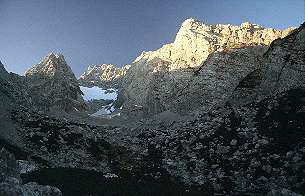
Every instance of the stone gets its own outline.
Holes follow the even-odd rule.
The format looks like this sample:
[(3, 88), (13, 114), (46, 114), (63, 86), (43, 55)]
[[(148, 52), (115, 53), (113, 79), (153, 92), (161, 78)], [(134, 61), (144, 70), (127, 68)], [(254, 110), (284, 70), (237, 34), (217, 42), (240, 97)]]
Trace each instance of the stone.
[(14, 154), (9, 153), (6, 149), (2, 148), (0, 151), (0, 182), (6, 181), (4, 180), (9, 177), (13, 177), (18, 179), (20, 180), (19, 174), (18, 174), (16, 161), (14, 156), (12, 155)]
[(200, 143), (196, 143), (196, 145), (194, 149), (197, 150), (199, 150), (203, 148), (203, 145)]
[(230, 146), (225, 146), (217, 145), (217, 148), (216, 153), (221, 154), (225, 154), (229, 152), (230, 150)]
[(262, 171), (263, 170), (268, 173), (271, 173), (272, 169), (273, 168), (269, 165), (265, 165), (262, 167)]
[(262, 140), (258, 140), (258, 143), (262, 145), (266, 145), (270, 142), (269, 141), (265, 139), (260, 139)]
[(301, 196), (301, 194), (298, 194), (291, 191), (287, 189), (283, 188), (284, 189), (273, 189), (266, 195), (269, 196)]
[(264, 183), (268, 181), (268, 179), (264, 176), (262, 176), (258, 178), (257, 181), (261, 183)]
[(237, 140), (236, 139), (232, 139), (234, 140), (231, 140), (230, 145), (235, 146), (237, 144)]

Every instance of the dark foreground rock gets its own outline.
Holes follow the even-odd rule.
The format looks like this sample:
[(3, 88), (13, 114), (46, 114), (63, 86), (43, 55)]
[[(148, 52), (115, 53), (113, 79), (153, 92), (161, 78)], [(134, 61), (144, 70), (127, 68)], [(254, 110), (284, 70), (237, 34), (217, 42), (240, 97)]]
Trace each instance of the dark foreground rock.
[(146, 176), (142, 174), (138, 175), (129, 173), (111, 174), (104, 175), (98, 172), (79, 169), (67, 168), (58, 168), (54, 169), (44, 169), (21, 176), (25, 182), (30, 181), (36, 181), (42, 184), (51, 184), (60, 188), (65, 196), (73, 196), (78, 195), (83, 196), (88, 195), (97, 196), (101, 195), (106, 196), (111, 196), (115, 195), (120, 196), (128, 196), (132, 195), (141, 196), (165, 196), (188, 195), (192, 196), (209, 195), (206, 190), (201, 190), (200, 187), (183, 185), (183, 184), (175, 182), (168, 177), (170, 176), (161, 176), (158, 178), (154, 178), (151, 176)]
[[(305, 136), (304, 123), (305, 89), (293, 89), (251, 104), (236, 108), (231, 107), (228, 102), (225, 107), (216, 108), (210, 112), (202, 114), (195, 120), (180, 124), (173, 123), (167, 127), (146, 129), (125, 129), (117, 127), (97, 126), (67, 120), (50, 118), (41, 114), (24, 110), (12, 113), (12, 118), (23, 134), (25, 143), (24, 154), (15, 149), (21, 158), (32, 160), (38, 165), (38, 170), (26, 172), (22, 177), (25, 183), (34, 181), (40, 184), (56, 186), (62, 190), (64, 195), (212, 195), (300, 195), (305, 194)], [(6, 188), (21, 186), (31, 190), (38, 185), (32, 184), (20, 185), (20, 177), (5, 183)], [(11, 176), (16, 176), (16, 171), (8, 170)]]
[[(122, 167), (131, 168), (137, 165), (133, 160), (136, 156), (132, 156), (132, 152), (124, 147), (120, 147), (117, 141), (111, 141), (112, 132), (118, 128), (119, 132), (121, 128), (108, 126), (98, 126), (76, 121), (64, 119), (60, 119), (47, 116), (41, 113), (30, 111), (26, 109), (20, 109), (12, 112), (11, 118), (15, 123), (19, 134), (22, 139), (23, 150), (28, 154), (27, 159), (32, 160), (42, 167), (64, 167), (86, 169), (95, 170), (104, 173), (110, 172), (111, 164), (114, 160), (119, 159)], [(130, 156), (124, 156), (130, 154)]]
[(163, 161), (159, 165), (174, 176), (187, 184), (197, 184), (212, 190), (214, 194), (227, 195), (305, 195), (305, 126), (304, 121), (305, 89), (294, 89), (263, 100), (258, 103), (254, 103), (235, 109), (228, 104), (225, 108), (219, 108), (201, 116), (196, 120), (187, 123), (183, 126), (154, 130), (144, 130), (140, 136), (148, 147), (158, 152)]
[(16, 161), (14, 155), (2, 148), (0, 152), (0, 195), (3, 196), (34, 196), (32, 195), (39, 196), (62, 196), (62, 195), (61, 191), (57, 188), (45, 185), (46, 186), (40, 185), (34, 182), (30, 182), (23, 184), (21, 179), (19, 173)]

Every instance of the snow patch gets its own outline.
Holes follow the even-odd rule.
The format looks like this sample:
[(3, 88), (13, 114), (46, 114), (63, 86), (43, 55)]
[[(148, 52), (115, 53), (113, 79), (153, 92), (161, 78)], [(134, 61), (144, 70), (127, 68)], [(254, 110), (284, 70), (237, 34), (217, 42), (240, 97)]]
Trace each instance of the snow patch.
[(95, 100), (93, 99), (100, 100), (102, 99), (107, 100), (115, 100), (117, 99), (117, 95), (118, 93), (117, 89), (103, 89), (96, 86), (90, 88), (88, 87), (80, 86), (80, 90), (84, 93), (83, 97), (85, 101)]

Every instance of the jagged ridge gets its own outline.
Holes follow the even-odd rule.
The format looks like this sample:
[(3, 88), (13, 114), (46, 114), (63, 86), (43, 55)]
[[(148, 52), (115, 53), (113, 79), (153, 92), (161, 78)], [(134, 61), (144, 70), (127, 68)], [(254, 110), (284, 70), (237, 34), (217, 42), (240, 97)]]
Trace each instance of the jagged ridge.
[(118, 68), (111, 64), (103, 64), (99, 65), (89, 66), (87, 70), (80, 76), (79, 81), (81, 85), (86, 86), (99, 86), (103, 88), (117, 88), (121, 85), (121, 81), (124, 76), (125, 76), (127, 71), (130, 67), (130, 65), (126, 65), (121, 68)]
[[(203, 109), (202, 107), (208, 109), (218, 104), (222, 101), (228, 98), (241, 79), (251, 72), (259, 67), (259, 64), (262, 60), (262, 55), (266, 50), (268, 45), (275, 39), (285, 37), (294, 29), (290, 28), (282, 31), (269, 28), (265, 28), (248, 22), (244, 23), (239, 26), (218, 24), (214, 25), (205, 24), (195, 19), (187, 19), (182, 25), (173, 43), (165, 45), (156, 51), (144, 52), (135, 60), (123, 80), (123, 86), (124, 92), (120, 93), (124, 100), (124, 107), (126, 112), (135, 111), (138, 113), (149, 115), (168, 110), (179, 112), (186, 112)], [(194, 78), (194, 70), (198, 74)]]

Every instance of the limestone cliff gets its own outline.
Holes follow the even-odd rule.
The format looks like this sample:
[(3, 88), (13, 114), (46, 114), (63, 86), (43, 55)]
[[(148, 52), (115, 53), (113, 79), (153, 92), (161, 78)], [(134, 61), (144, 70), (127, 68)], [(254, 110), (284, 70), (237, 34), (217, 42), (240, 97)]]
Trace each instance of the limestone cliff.
[(143, 52), (134, 62), (134, 64), (152, 60), (152, 59), (157, 58), (161, 59), (164, 61), (170, 62), (169, 70), (192, 67), (198, 67), (205, 61), (210, 54), (216, 51), (225, 51), (234, 48), (241, 48), (250, 46), (263, 45), (268, 46), (274, 40), (278, 38), (282, 38), (288, 35), (292, 28), (287, 29), (282, 31), (269, 28), (265, 28), (258, 25), (247, 22), (243, 23), (239, 26), (219, 24), (214, 25), (206, 24), (192, 18), (184, 21), (179, 30), (173, 43), (165, 45), (159, 49), (155, 51)]
[(215, 105), (229, 97), (241, 79), (254, 70), (257, 69), (260, 64), (263, 54), (267, 49), (267, 47), (273, 40), (287, 36), (293, 29), (279, 30), (268, 28), (246, 22), (239, 26), (218, 24), (214, 25), (205, 24), (194, 19), (187, 19), (182, 25), (173, 43), (165, 45), (156, 51), (144, 52), (135, 60), (123, 80), (123, 86), (124, 92), (120, 93), (124, 100), (123, 108), (127, 111), (136, 111), (141, 114), (153, 114), (168, 110), (179, 112), (186, 112), (201, 109), (202, 106), (209, 108)]

